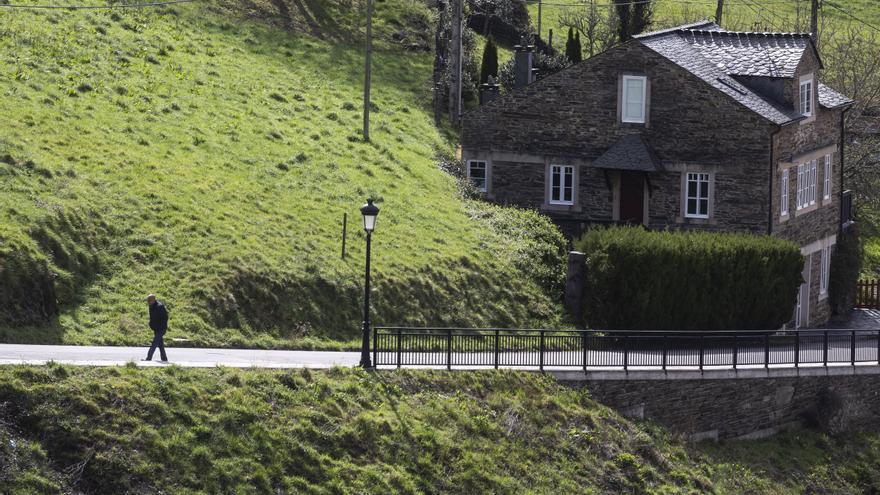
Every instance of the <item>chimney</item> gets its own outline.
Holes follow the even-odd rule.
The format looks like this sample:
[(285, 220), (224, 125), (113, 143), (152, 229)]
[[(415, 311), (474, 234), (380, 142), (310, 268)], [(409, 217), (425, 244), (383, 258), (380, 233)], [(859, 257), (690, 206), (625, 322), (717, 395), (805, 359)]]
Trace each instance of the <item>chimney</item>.
[(514, 88), (517, 89), (524, 87), (534, 81), (532, 66), (534, 46), (525, 44), (525, 38), (523, 38), (520, 45), (514, 46), (515, 52), (515, 83)]
[(480, 86), (480, 106), (494, 100), (499, 96), (499, 85), (495, 82), (495, 78), (492, 76), (488, 76), (488, 81)]

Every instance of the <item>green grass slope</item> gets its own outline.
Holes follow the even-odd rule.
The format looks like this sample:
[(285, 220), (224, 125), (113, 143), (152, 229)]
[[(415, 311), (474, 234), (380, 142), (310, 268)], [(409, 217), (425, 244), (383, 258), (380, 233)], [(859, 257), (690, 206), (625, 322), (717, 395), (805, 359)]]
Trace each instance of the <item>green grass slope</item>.
[[(0, 11), (0, 311), (0, 340), (19, 342), (135, 344), (146, 340), (144, 294), (155, 291), (171, 307), (171, 337), (186, 338), (196, 345), (245, 346), (331, 346), (355, 341), (361, 316), (364, 240), (358, 208), (371, 195), (382, 209), (373, 242), (375, 322), (390, 324), (526, 325), (549, 321), (557, 314), (556, 302), (534, 278), (516, 268), (533, 266), (525, 224), (550, 240), (550, 251), (563, 248), (561, 238), (537, 215), (505, 211), (460, 200), (454, 179), (437, 168), (437, 156), (452, 154), (451, 145), (432, 124), (430, 112), (432, 55), (414, 49), (427, 42), (432, 13), (419, 1), (389, 0), (377, 4), (372, 144), (361, 137), (362, 48), (356, 45), (361, 17), (352, 2), (306, 0), (289, 3), (206, 2), (158, 8), (103, 11)], [(340, 259), (342, 219), (348, 213), (348, 257)], [(491, 218), (507, 215), (518, 231)]]
[(508, 372), (365, 372), (339, 369), (324, 372), (170, 368), (144, 370), (133, 367), (94, 369), (48, 366), (0, 368), (0, 493), (57, 493), (237, 493), (466, 493), (583, 493), (730, 494), (873, 493), (880, 487), (876, 466), (880, 456), (880, 437), (875, 434), (836, 438), (799, 430), (767, 441), (694, 446), (683, 443), (654, 425), (631, 422), (591, 400), (587, 391), (568, 388), (541, 374)]
[[(743, 0), (725, 2), (722, 17), (723, 27), (734, 30), (759, 31), (808, 32), (810, 24), (810, 0), (775, 0), (768, 2)], [(820, 30), (831, 32), (843, 25), (855, 22), (867, 31), (872, 28), (858, 22), (866, 22), (880, 28), (880, 4), (873, 0), (838, 0), (824, 6), (821, 12), (822, 20)], [(717, 0), (694, 0), (683, 2), (672, 0), (655, 0), (654, 28), (658, 29), (705, 19), (715, 20)], [(549, 28), (554, 30), (554, 44), (560, 49), (564, 48), (566, 29), (561, 27), (560, 18), (567, 14), (583, 10), (590, 4), (590, 0), (573, 0), (562, 2), (547, 2), (542, 7), (542, 34), (546, 40)], [(532, 26), (537, 26), (538, 12), (538, 0), (527, 0)], [(611, 2), (595, 1), (599, 8), (599, 12), (605, 15)]]

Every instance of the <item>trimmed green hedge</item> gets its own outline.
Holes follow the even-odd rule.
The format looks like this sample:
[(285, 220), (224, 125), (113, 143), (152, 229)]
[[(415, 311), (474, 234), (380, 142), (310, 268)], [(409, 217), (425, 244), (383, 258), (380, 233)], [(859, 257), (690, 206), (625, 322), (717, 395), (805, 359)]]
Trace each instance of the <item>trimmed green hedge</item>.
[(833, 313), (840, 315), (845, 314), (854, 307), (856, 296), (857, 284), (863, 265), (864, 248), (859, 235), (858, 224), (851, 226), (838, 237), (837, 244), (831, 259), (829, 286), (829, 300)]
[(795, 306), (798, 287), (802, 280), (803, 257), (794, 243), (767, 236), (697, 232), (649, 232), (639, 227), (617, 227), (590, 231), (574, 244), (576, 249), (585, 253), (584, 319), (592, 328), (634, 330), (641, 329), (676, 330), (777, 329), (790, 320)]

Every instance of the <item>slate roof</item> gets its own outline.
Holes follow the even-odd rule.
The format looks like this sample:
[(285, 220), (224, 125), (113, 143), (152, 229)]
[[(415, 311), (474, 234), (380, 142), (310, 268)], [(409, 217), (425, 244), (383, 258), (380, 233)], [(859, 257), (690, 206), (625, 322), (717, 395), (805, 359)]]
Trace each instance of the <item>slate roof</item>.
[(837, 92), (824, 84), (820, 83), (818, 86), (819, 100), (819, 104), (824, 107), (829, 109), (847, 105), (853, 103), (853, 100)]
[[(751, 33), (726, 31), (713, 22), (708, 21), (664, 30), (636, 35), (635, 39), (770, 121), (778, 125), (785, 125), (804, 118), (792, 108), (787, 108), (739, 83), (731, 76), (793, 77), (798, 64), (808, 46), (812, 46), (812, 41), (807, 34), (777, 33)], [(831, 108), (852, 103), (849, 99), (820, 84), (819, 89), (819, 103), (827, 108)]]
[(812, 42), (808, 34), (779, 33), (754, 33), (732, 32), (721, 30), (703, 30), (689, 29), (680, 31), (679, 35), (708, 60), (730, 75), (777, 77), (793, 77), (804, 53)]
[(632, 171), (641, 171), (652, 172), (661, 169), (660, 162), (656, 159), (654, 154), (638, 134), (631, 134), (621, 138), (597, 159), (593, 161), (592, 166), (598, 168), (614, 169)]

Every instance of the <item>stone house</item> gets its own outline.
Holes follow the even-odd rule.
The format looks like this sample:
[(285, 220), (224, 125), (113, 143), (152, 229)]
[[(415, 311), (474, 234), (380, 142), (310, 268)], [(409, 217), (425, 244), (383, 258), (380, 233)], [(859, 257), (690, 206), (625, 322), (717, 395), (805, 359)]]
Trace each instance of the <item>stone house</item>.
[(592, 223), (633, 223), (652, 228), (704, 229), (774, 235), (797, 242), (806, 258), (804, 278), (792, 324), (799, 327), (824, 323), (830, 315), (827, 293), (831, 257), (838, 233), (850, 222), (851, 196), (843, 191), (843, 115), (853, 102), (821, 83), (822, 59), (808, 34), (729, 32), (708, 21), (640, 35), (629, 41), (548, 77), (534, 81), (529, 47), (517, 48), (516, 90), (500, 97), (495, 87), (482, 94), (484, 104), (464, 115), (461, 148), (468, 175), (489, 201), (536, 209), (552, 217), (567, 235), (576, 235)]

